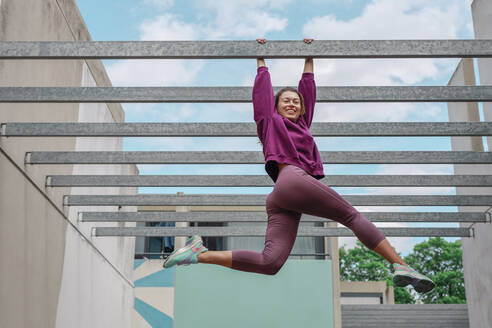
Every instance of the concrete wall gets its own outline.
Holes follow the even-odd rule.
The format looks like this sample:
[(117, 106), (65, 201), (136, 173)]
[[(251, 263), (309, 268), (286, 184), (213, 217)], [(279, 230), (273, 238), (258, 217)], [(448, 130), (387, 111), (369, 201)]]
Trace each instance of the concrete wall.
[[(474, 238), (462, 239), (463, 251), (463, 262), (465, 273), (465, 281), (470, 327), (475, 328), (492, 327), (492, 296), (492, 261), (490, 257), (490, 249), (492, 249), (492, 241), (490, 237), (492, 233), (492, 223), (474, 224)], [(474, 29), (476, 39), (492, 39), (492, 33), (492, 2), (488, 0), (475, 0), (472, 4), (472, 13)], [(478, 108), (476, 104), (449, 104), (449, 111), (450, 121), (479, 121)], [(473, 64), (469, 58), (461, 62), (449, 84), (454, 85), (475, 85), (475, 80)], [(452, 138), (452, 144), (453, 150), (467, 150), (484, 151), (480, 138), (462, 137), (460, 138)], [(488, 58), (477, 58), (479, 79), (480, 85), (492, 85), (492, 59)], [(488, 165), (477, 165), (473, 166), (461, 165), (455, 165), (455, 174), (492, 174), (492, 167)], [(461, 188), (456, 191), (457, 195), (472, 194), (492, 194), (492, 188)], [(486, 102), (482, 104), (483, 108), (484, 121), (492, 121), (492, 104)], [(460, 211), (471, 211), (475, 210), (490, 211), (490, 208), (460, 208)], [(492, 147), (492, 138), (487, 136), (487, 146)]]
[(341, 304), (394, 304), (394, 286), (386, 286), (386, 281), (343, 281), (340, 283), (341, 299)]
[[(46, 175), (61, 174), (137, 174), (136, 166), (24, 165), (25, 152), (36, 150), (50, 151), (61, 150), (122, 150), (121, 138), (7, 138), (1, 137), (0, 145), (0, 327), (106, 327), (110, 326), (127, 327), (131, 326), (131, 310), (133, 305), (132, 271), (134, 243), (133, 238), (117, 238), (97, 239), (90, 234), (92, 224), (78, 223), (76, 213), (78, 209), (63, 207), (63, 196), (70, 194), (103, 194), (136, 193), (133, 188), (95, 188), (91, 190), (84, 188), (45, 188)], [(60, 41), (91, 40), (74, 0), (1, 0), (0, 5), (0, 40), (5, 41)], [(0, 61), (0, 86), (110, 86), (110, 82), (100, 61), (65, 60), (61, 61), (34, 60)], [(124, 112), (119, 104), (0, 104), (0, 122), (124, 122)]]
[[(490, 251), (492, 248), (492, 223), (480, 224), (475, 225), (475, 238), (467, 240), (463, 243), (464, 247), (464, 259), (465, 271), (468, 267), (469, 271), (465, 278), (469, 308), (470, 327), (492, 327), (492, 291), (492, 260), (490, 256)], [(492, 1), (488, 0), (475, 0), (472, 4), (472, 13), (475, 36), (476, 39), (492, 39)], [(480, 85), (492, 85), (492, 58), (477, 58)], [(492, 103), (484, 101), (483, 106), (484, 121), (492, 121)], [(487, 137), (488, 152), (492, 146), (492, 137)], [(492, 174), (492, 166), (488, 166), (484, 171), (488, 174)], [(488, 188), (486, 194), (492, 194), (492, 188)]]
[[(158, 327), (163, 328), (204, 326), (211, 327), (334, 327), (330, 284), (325, 282), (331, 280), (331, 261), (309, 260), (288, 260), (276, 276), (268, 276), (232, 270), (219, 266), (200, 264), (186, 267), (182, 266), (163, 269), (161, 260), (136, 260), (134, 273), (135, 293), (135, 310), (133, 314), (133, 327)], [(220, 314), (217, 314), (217, 309), (221, 309)]]
[[(324, 259), (331, 262), (331, 276), (326, 277), (324, 284), (331, 285), (332, 294), (325, 297), (330, 297), (333, 311), (332, 322), (334, 328), (338, 328), (342, 327), (341, 317), (340, 286), (339, 261), (338, 250), (338, 238), (330, 237), (324, 237), (324, 253), (331, 254)], [(188, 211), (192, 212), (211, 211), (231, 211), (238, 212), (261, 211), (265, 212), (265, 206), (139, 206), (137, 211)], [(227, 237), (225, 244), (225, 249), (246, 249), (258, 251), (262, 251), (264, 246), (264, 237)], [(291, 253), (309, 253), (314, 251), (314, 237), (298, 237)], [(139, 326), (144, 320), (142, 316), (146, 318), (149, 314), (140, 306), (135, 313), (134, 326)], [(148, 267), (153, 269), (146, 274), (155, 273), (156, 269), (154, 265), (149, 265), (145, 261), (146, 265), (137, 266), (139, 279)], [(253, 225), (257, 226), (262, 224), (266, 229), (266, 223), (256, 223), (235, 222), (228, 225), (244, 226)], [(162, 296), (161, 301), (165, 301), (169, 296), (170, 291), (167, 289), (158, 291)], [(139, 289), (137, 285), (137, 277), (135, 281), (136, 292), (145, 297), (147, 289)], [(336, 222), (324, 222), (324, 227), (336, 227)], [(157, 300), (152, 298), (150, 302), (143, 298), (141, 299), (151, 305), (158, 304)], [(171, 317), (170, 312), (162, 311), (161, 312)], [(160, 314), (155, 314), (162, 318), (162, 320), (167, 320)], [(155, 288), (163, 287), (156, 283)], [(139, 309), (143, 314), (138, 314)], [(179, 191), (178, 194), (184, 194)], [(159, 324), (164, 325), (160, 321)]]
[(174, 300), (176, 267), (163, 269), (162, 264), (162, 260), (135, 260), (134, 270), (135, 298), (135, 306), (132, 318), (132, 327), (146, 328), (147, 327), (172, 328), (174, 317)]
[[(331, 261), (327, 260), (288, 260), (279, 272), (273, 276), (263, 275), (233, 270), (219, 266), (204, 264), (177, 267), (175, 277), (174, 328), (183, 328), (203, 326), (218, 328), (223, 327), (232, 327), (236, 328), (251, 327), (320, 327), (329, 328), (333, 327), (333, 312), (331, 278)], [(222, 310), (218, 314), (217, 309)]]
[[(474, 238), (462, 238), (464, 275), (470, 327), (475, 328), (486, 328), (492, 326), (492, 315), (490, 311), (492, 304), (492, 262), (490, 258), (492, 227), (491, 222), (472, 224), (462, 223), (461, 226), (466, 227), (474, 226)], [(477, 103), (448, 103), (448, 113), (450, 121), (472, 122), (480, 121)], [(475, 77), (472, 59), (463, 59), (459, 64), (448, 85), (475, 85)], [(451, 137), (452, 149), (458, 151), (484, 151), (481, 137)], [(454, 165), (454, 174), (492, 174), (492, 169), (490, 165)], [(460, 187), (456, 189), (456, 195), (485, 194), (492, 194), (492, 188), (475, 188)], [(489, 207), (459, 207), (459, 211), (483, 212), (487, 211)]]
[[(463, 262), (465, 277), (465, 282), (470, 328), (485, 328), (492, 327), (492, 279), (492, 261), (489, 253), (492, 248), (492, 224), (489, 222), (473, 224), (474, 238), (462, 238), (463, 252)], [(488, 0), (474, 0), (472, 4), (472, 13), (474, 30), (476, 39), (492, 39), (492, 2)], [(449, 121), (480, 121), (477, 103), (452, 103), (448, 104)], [(465, 59), (460, 62), (448, 85), (475, 85), (476, 78), (474, 73), (473, 60)], [(452, 150), (463, 150), (484, 151), (482, 139), (478, 137), (452, 137)], [(488, 58), (477, 58), (480, 85), (492, 85), (492, 59)], [(454, 165), (455, 174), (492, 174), (492, 165)], [(479, 194), (492, 195), (492, 188), (467, 188), (461, 187), (456, 189), (456, 195)], [(483, 107), (484, 121), (492, 121), (492, 102), (481, 103)], [(490, 211), (490, 207), (459, 207), (460, 211)], [(488, 152), (492, 144), (492, 137), (487, 137)], [(471, 224), (462, 224), (467, 228)]]

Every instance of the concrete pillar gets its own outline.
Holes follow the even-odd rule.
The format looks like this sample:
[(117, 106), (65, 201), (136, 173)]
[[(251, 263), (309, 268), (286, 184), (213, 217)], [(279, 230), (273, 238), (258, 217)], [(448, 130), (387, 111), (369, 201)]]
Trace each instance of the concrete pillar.
[[(342, 328), (341, 317), (341, 305), (340, 298), (341, 294), (340, 289), (340, 277), (339, 258), (339, 254), (338, 237), (325, 237), (325, 253), (330, 253), (330, 256), (326, 256), (326, 259), (332, 261), (332, 288), (333, 296), (332, 294), (333, 306), (333, 328)], [(323, 227), (337, 227), (337, 222), (325, 222)]]
[[(492, 249), (492, 241), (490, 237), (492, 234), (492, 223), (487, 224), (479, 224), (475, 225), (475, 238), (468, 240), (464, 242), (464, 257), (471, 262), (475, 260), (473, 264), (473, 275), (465, 275), (465, 283), (472, 288), (466, 292), (469, 306), (470, 327), (492, 327), (492, 296), (492, 261), (490, 255), (490, 249)], [(476, 39), (492, 39), (492, 1), (488, 0), (474, 0), (472, 4), (472, 13), (475, 36)], [(477, 59), (480, 85), (492, 85), (492, 58), (480, 58)], [(492, 121), (492, 103), (484, 101), (483, 105), (484, 121)], [(487, 144), (492, 147), (492, 137), (487, 137)], [(492, 175), (492, 167), (490, 166), (484, 172)], [(488, 194), (492, 193), (491, 188), (488, 188)]]
[[(492, 224), (486, 223), (469, 224), (461, 223), (462, 228), (473, 226), (475, 236), (471, 238), (462, 238), (464, 274), (470, 327), (475, 328), (484, 328), (492, 326), (492, 315), (490, 311), (492, 304), (492, 262), (489, 252), (492, 247), (492, 241), (490, 237), (492, 233)], [(471, 122), (480, 121), (477, 103), (448, 103), (448, 113), (450, 121)], [(462, 59), (448, 84), (456, 86), (465, 85), (475, 85), (475, 77), (472, 59)], [(483, 151), (483, 147), (481, 137), (451, 137), (452, 150), (461, 151)], [(492, 169), (490, 165), (454, 165), (454, 174), (492, 174)], [(492, 188), (475, 188), (460, 187), (456, 189), (456, 195), (479, 194), (492, 194)], [(486, 212), (488, 207), (459, 207), (459, 212), (472, 211)]]
[[(187, 237), (175, 237), (175, 242), (174, 246), (176, 250), (177, 249), (184, 247), (187, 239)], [(189, 210), (188, 206), (176, 206), (176, 212), (188, 212)], [(175, 225), (177, 227), (187, 227), (189, 226), (189, 222), (176, 222)], [(184, 195), (184, 192), (177, 192), (177, 195)]]
[[(492, 1), (488, 0), (474, 0), (472, 4), (472, 14), (475, 37), (475, 39), (492, 39)], [(492, 58), (478, 58), (477, 60), (480, 83), (482, 85), (492, 85)], [(492, 120), (492, 103), (483, 103), (484, 114), (486, 122)], [(488, 137), (488, 144), (492, 139), (492, 137)]]

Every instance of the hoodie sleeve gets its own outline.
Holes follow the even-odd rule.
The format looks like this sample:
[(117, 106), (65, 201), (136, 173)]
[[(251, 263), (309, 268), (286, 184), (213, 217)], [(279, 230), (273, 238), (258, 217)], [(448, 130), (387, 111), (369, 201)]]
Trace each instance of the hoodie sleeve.
[(267, 67), (263, 66), (258, 68), (257, 73), (254, 84), (252, 97), (254, 110), (254, 119), (256, 123), (266, 118), (270, 118), (275, 110), (273, 88), (271, 82), (270, 75)]
[(304, 100), (305, 113), (303, 117), (308, 127), (312, 126), (311, 125), (314, 113), (314, 108), (316, 100), (316, 87), (314, 79), (314, 73), (303, 73), (301, 79), (299, 83), (298, 90), (302, 95)]

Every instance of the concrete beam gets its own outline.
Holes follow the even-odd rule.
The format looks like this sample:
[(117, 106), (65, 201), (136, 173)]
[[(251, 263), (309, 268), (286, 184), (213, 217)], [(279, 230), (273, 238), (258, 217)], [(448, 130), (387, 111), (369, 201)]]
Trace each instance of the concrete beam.
[[(265, 236), (265, 227), (247, 227), (236, 226), (232, 227), (198, 227), (176, 228), (148, 227), (134, 227), (128, 228), (102, 227), (94, 228), (92, 233), (96, 236), (141, 236), (150, 237), (173, 236), (189, 236), (193, 235), (222, 237), (223, 236), (240, 236), (244, 237)], [(394, 237), (472, 237), (471, 229), (465, 228), (379, 228), (385, 236)], [(353, 232), (347, 228), (336, 228), (308, 227), (299, 227), (297, 237), (325, 236), (330, 237), (354, 237)]]
[[(257, 137), (256, 123), (220, 123), (208, 122), (206, 123), (2, 123), (0, 130), (0, 136), (11, 137), (69, 136), (86, 137), (103, 137), (107, 136), (132, 137)], [(387, 136), (492, 136), (492, 122), (486, 122), (399, 122), (395, 123), (379, 122), (357, 123), (343, 122), (345, 123), (313, 123), (310, 128), (312, 136), (376, 136), (380, 137)]]
[[(68, 186), (87, 187), (131, 186), (148, 187), (259, 187), (271, 187), (275, 184), (268, 175), (57, 175), (47, 177), (46, 187), (64, 187)], [(492, 186), (492, 175), (326, 175), (321, 182), (328, 186), (356, 187), (361, 186), (407, 186), (424, 187), (447, 186)]]
[[(69, 195), (64, 197), (64, 205), (69, 206), (160, 206), (164, 205), (181, 206), (207, 205), (222, 206), (228, 205), (243, 206), (257, 206), (265, 204), (267, 195), (260, 194), (254, 195), (221, 195), (207, 194), (183, 195), (177, 196), (173, 194), (140, 194), (135, 196), (119, 195)], [(455, 196), (415, 195), (379, 196), (381, 195), (342, 195), (346, 201), (355, 206), (363, 205), (368, 206), (483, 206), (489, 206), (492, 202), (492, 196), (475, 195)]]
[[(251, 103), (252, 87), (0, 87), (0, 102), (7, 103), (155, 103)], [(353, 87), (346, 86), (342, 87), (317, 87), (317, 103), (358, 102), (454, 102), (475, 101), (492, 102), (492, 86), (369, 86)], [(273, 91), (281, 90), (282, 86), (276, 86)]]
[[(262, 152), (256, 151), (120, 151), (80, 151), (76, 152), (26, 152), (25, 164), (264, 164), (264, 156)], [(339, 164), (451, 164), (455, 163), (464, 164), (492, 164), (492, 153), (486, 152), (462, 151), (321, 151), (320, 156), (324, 159), (322, 163)]]
[[(228, 212), (224, 211), (206, 212), (164, 212), (154, 211), (150, 212), (145, 211), (141, 212), (80, 212), (79, 217), (80, 221), (85, 222), (164, 222), (168, 221), (189, 222), (267, 222), (267, 216), (265, 211), (247, 212)], [(488, 218), (486, 213), (478, 212), (458, 213), (460, 212), (361, 212), (361, 214), (373, 222), (487, 222)], [(302, 216), (302, 222), (332, 222), (332, 220), (304, 214)]]
[(63, 42), (0, 42), (0, 59), (138, 59), (219, 59), (242, 58), (303, 58), (308, 57), (319, 58), (437, 58), (492, 57), (492, 40), (340, 40), (315, 40), (310, 44), (306, 44), (302, 41), (289, 41), (270, 41), (262, 45), (255, 41), (131, 41)]

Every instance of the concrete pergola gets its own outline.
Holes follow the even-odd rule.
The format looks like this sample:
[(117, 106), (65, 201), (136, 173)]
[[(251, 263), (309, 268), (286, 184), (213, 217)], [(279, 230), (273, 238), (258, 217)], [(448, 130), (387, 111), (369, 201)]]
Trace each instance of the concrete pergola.
[[(454, 164), (456, 175), (329, 175), (322, 181), (330, 186), (361, 187), (434, 187), (445, 186), (458, 188), (456, 195), (343, 195), (353, 205), (376, 206), (459, 206), (460, 212), (363, 212), (372, 222), (413, 222), (428, 223), (459, 222), (460, 228), (381, 228), (385, 236), (406, 237), (462, 237), (469, 240), (464, 243), (464, 254), (488, 254), (487, 245), (480, 228), (490, 232), (492, 199), (491, 191), (492, 173), (487, 165), (492, 164), (492, 154), (477, 146), (477, 140), (492, 136), (491, 114), (485, 115), (485, 122), (480, 122), (477, 108), (467, 105), (492, 102), (492, 87), (486, 83), (476, 86), (470, 77), (472, 58), (487, 60), (488, 73), (492, 68), (492, 31), (487, 31), (487, 38), (472, 40), (385, 40), (339, 41), (319, 40), (308, 46), (301, 41), (269, 41), (265, 46), (253, 41), (96, 42), (92, 41), (0, 41), (0, 60), (20, 61), (33, 60), (181, 59), (306, 58), (463, 58), (448, 86), (354, 87), (317, 87), (317, 102), (445, 102), (449, 104), (450, 122), (427, 122), (313, 123), (311, 130), (314, 136), (333, 137), (357, 137), (448, 136), (453, 138), (453, 151), (346, 151), (320, 152), (325, 164)], [(252, 226), (190, 227), (191, 222), (239, 223), (243, 222), (266, 223), (266, 213), (259, 211), (182, 211), (179, 207), (200, 206), (264, 206), (266, 195), (194, 195), (138, 194), (136, 187), (271, 187), (274, 183), (265, 175), (198, 175), (192, 176), (158, 175), (118, 174), (54, 174), (50, 172), (52, 165), (63, 168), (70, 165), (88, 164), (101, 165), (172, 164), (263, 164), (262, 152), (245, 151), (225, 152), (201, 151), (159, 152), (101, 151), (58, 151), (38, 149), (17, 151), (15, 142), (34, 138), (189, 137), (256, 137), (254, 123), (131, 123), (13, 122), (0, 122), (1, 151), (45, 196), (61, 216), (76, 208), (78, 221), (92, 224), (89, 234), (68, 219), (69, 223), (92, 248), (104, 238), (166, 236), (177, 237), (177, 246), (184, 241), (181, 237), (197, 234), (204, 236), (236, 237), (265, 236), (265, 228)], [(80, 87), (0, 86), (0, 103), (13, 105), (24, 104), (135, 103), (246, 103), (251, 101), (252, 87)], [(377, 313), (368, 306), (345, 306), (335, 312), (334, 326), (357, 327), (370, 311), (373, 319), (365, 322), (368, 326), (390, 327), (389, 311), (403, 320), (410, 318), (430, 318), (439, 313), (440, 322), (432, 325), (436, 327), (464, 327), (470, 320), (471, 327), (479, 327), (483, 320), (483, 292), (475, 289), (468, 293), (468, 305), (396, 306), (379, 307)], [(300, 226), (299, 236), (330, 237), (353, 236), (350, 230), (336, 227), (334, 222), (311, 216), (303, 216), (303, 221), (309, 223), (323, 222), (324, 226)], [(65, 194), (66, 188), (88, 188), (93, 187), (129, 187), (127, 194)], [(135, 222), (180, 222), (174, 227), (141, 227)], [(140, 212), (135, 209), (145, 206), (174, 206), (177, 212), (153, 210)], [(133, 285), (108, 256), (98, 250), (99, 254), (128, 284)], [(337, 240), (332, 238), (328, 244), (328, 254), (337, 262)], [(465, 262), (465, 279), (470, 282), (476, 275)], [(78, 207), (112, 207), (107, 211), (89, 211)], [(492, 82), (492, 74), (480, 76)], [(469, 194), (470, 188), (476, 188), (477, 193)], [(473, 317), (480, 313), (480, 321)]]

